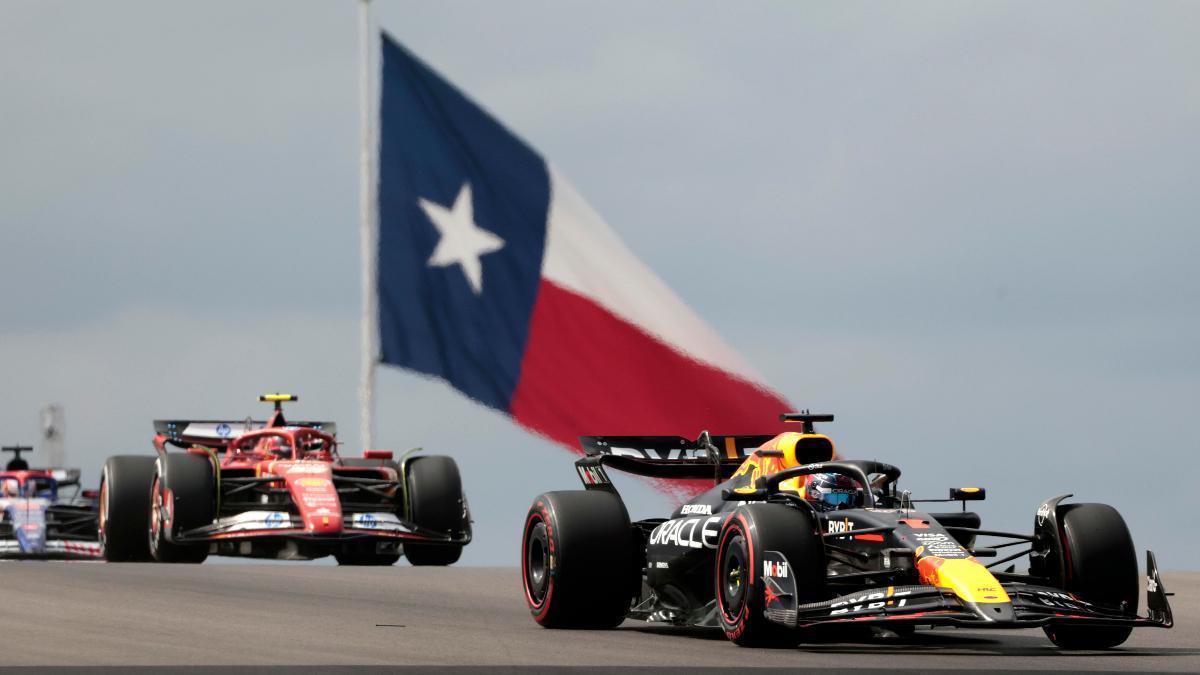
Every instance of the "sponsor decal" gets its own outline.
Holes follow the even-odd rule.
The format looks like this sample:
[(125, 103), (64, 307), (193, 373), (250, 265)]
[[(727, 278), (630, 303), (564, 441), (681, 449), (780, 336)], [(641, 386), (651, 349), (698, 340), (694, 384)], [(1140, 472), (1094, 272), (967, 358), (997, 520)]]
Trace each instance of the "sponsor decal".
[(601, 466), (590, 467), (586, 466), (576, 466), (577, 470), (584, 485), (606, 485), (612, 483)]
[(788, 566), (786, 562), (780, 561), (764, 560), (763, 565), (763, 574), (765, 577), (780, 578), (788, 578)]
[(230, 425), (226, 423), (221, 423), (216, 426), (215, 431), (217, 435), (221, 437), (226, 438), (230, 436), (232, 432)]
[(712, 506), (705, 504), (690, 504), (682, 506), (681, 515), (712, 515)]
[(1036, 520), (1038, 526), (1042, 526), (1051, 514), (1051, 505), (1047, 502), (1040, 505), (1036, 512)]
[(957, 559), (969, 557), (965, 550), (949, 535), (941, 532), (915, 532), (911, 535), (920, 542), (926, 554), (946, 559)]
[(1035, 591), (1035, 596), (1043, 605), (1060, 609), (1081, 610), (1085, 606), (1090, 606), (1091, 604), (1065, 592), (1053, 591), (1040, 591)]
[(830, 520), (827, 524), (827, 531), (830, 533), (843, 533), (851, 531), (854, 527), (854, 523), (846, 519), (839, 521)]
[(329, 494), (306, 492), (302, 494), (301, 499), (307, 510), (318, 509), (324, 509), (323, 513), (317, 514), (314, 510), (313, 515), (334, 515), (332, 507), (339, 504), (336, 494)]
[(285, 473), (289, 475), (296, 474), (327, 474), (331, 471), (329, 465), (322, 463), (299, 463), (290, 465), (285, 469)]
[[(674, 461), (685, 459), (691, 460), (700, 459), (710, 459), (706, 449), (687, 449), (677, 448), (669, 449), (664, 453), (654, 449), (640, 449), (609, 447), (610, 455), (641, 459)], [(745, 448), (741, 451), (744, 456), (753, 453), (754, 448)]]
[(300, 478), (295, 481), (296, 484), (302, 487), (309, 488), (313, 488), (324, 487), (329, 484), (329, 481), (323, 478)]
[(659, 561), (654, 564), (657, 569), (669, 569), (669, 563), (667, 562)]
[(1156, 593), (1158, 590), (1158, 585), (1156, 579), (1151, 575), (1147, 575), (1147, 593)]
[(290, 525), (290, 518), (286, 513), (280, 512), (270, 512), (263, 520), (264, 527), (269, 528), (282, 528)]
[(880, 590), (847, 597), (831, 604), (830, 616), (835, 616), (850, 613), (879, 610), (888, 607), (900, 608), (905, 606), (907, 600), (904, 596), (909, 595), (910, 591), (895, 591), (893, 587), (888, 587), (886, 591)]
[(360, 513), (350, 516), (350, 527), (355, 529), (376, 530), (383, 532), (406, 532), (410, 531), (395, 514), (380, 512), (374, 513)]
[(656, 527), (651, 534), (650, 545), (671, 545), (688, 548), (704, 548), (715, 549), (720, 531), (721, 516), (711, 516), (706, 518), (696, 517), (685, 518), (667, 521)]

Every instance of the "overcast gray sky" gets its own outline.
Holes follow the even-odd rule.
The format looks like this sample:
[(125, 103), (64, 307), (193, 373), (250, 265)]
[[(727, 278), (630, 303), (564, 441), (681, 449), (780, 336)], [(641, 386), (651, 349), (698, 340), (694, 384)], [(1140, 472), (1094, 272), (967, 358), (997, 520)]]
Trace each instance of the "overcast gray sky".
[[(1190, 533), (1200, 446), (1193, 424), (1200, 401), (1200, 189), (1199, 4), (1186, 2), (924, 3), (378, 2), (374, 9), (378, 23), (498, 116), (562, 169), (635, 251), (796, 405), (839, 415), (829, 431), (845, 455), (885, 459), (904, 467), (906, 488), (939, 498), (950, 484), (980, 484), (990, 489), (984, 523), (1027, 529), (1039, 500), (1064, 491), (1123, 511), (1140, 547), (1154, 547), (1167, 569), (1196, 569), (1200, 547)], [(38, 407), (52, 400), (66, 405), (69, 453), (92, 482), (110, 452), (149, 453), (153, 417), (241, 417), (261, 410), (253, 398), (265, 389), (298, 392), (295, 415), (337, 419), (349, 448), (357, 448), (358, 289), (356, 4), (348, 0), (229, 2), (7, 2), (0, 5), (0, 435), (6, 443), (36, 439)], [(570, 456), (434, 382), (391, 368), (380, 373), (379, 444), (454, 454), (462, 466), (478, 529), (464, 562), (515, 565), (521, 519), (537, 492), (575, 486)], [(635, 516), (661, 515), (667, 502), (638, 481), (624, 481)]]

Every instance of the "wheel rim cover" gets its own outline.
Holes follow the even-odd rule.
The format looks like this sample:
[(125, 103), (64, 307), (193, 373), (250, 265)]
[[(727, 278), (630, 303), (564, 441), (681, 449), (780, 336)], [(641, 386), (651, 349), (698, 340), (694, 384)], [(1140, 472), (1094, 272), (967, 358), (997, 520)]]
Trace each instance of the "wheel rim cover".
[(537, 604), (544, 600), (550, 576), (548, 566), (548, 545), (546, 527), (543, 522), (538, 522), (531, 529), (526, 555), (527, 583), (531, 597)]
[(723, 605), (728, 615), (732, 618), (739, 615), (745, 603), (747, 592), (747, 578), (745, 541), (740, 534), (732, 537), (728, 543), (721, 564), (721, 590), (724, 601)]

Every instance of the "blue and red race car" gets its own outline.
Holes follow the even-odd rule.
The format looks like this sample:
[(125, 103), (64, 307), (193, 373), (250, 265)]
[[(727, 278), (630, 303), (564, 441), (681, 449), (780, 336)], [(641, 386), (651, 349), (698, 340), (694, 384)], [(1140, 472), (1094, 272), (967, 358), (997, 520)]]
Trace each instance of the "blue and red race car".
[[(14, 457), (0, 474), (0, 558), (15, 559), (99, 559), (100, 547), (97, 541), (97, 492), (79, 489), (80, 470), (76, 469), (31, 469), (20, 454), (33, 450), (28, 446), (7, 446), (2, 451), (14, 453)], [(62, 495), (61, 488), (76, 487), (73, 495)]]

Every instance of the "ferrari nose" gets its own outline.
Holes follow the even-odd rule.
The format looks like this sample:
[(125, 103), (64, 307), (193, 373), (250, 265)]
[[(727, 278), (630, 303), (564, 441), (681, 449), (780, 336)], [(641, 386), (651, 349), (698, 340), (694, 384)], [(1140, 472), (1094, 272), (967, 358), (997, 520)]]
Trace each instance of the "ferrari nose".
[(314, 462), (302, 462), (292, 466), (285, 471), (285, 478), (294, 502), (297, 506), (306, 531), (315, 534), (336, 534), (342, 530), (343, 522), (340, 500), (333, 482), (331, 470), (328, 465)]

